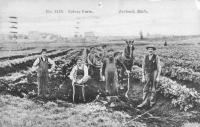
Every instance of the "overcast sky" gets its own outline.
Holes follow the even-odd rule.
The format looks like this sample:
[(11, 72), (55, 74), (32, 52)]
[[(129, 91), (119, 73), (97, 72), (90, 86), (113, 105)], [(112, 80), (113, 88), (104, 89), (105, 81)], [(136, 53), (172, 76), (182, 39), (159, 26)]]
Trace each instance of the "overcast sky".
[[(0, 33), (9, 33), (11, 24), (8, 22), (12, 19), (7, 18), (10, 16), (16, 16), (18, 17), (17, 21), (19, 22), (17, 25), (18, 29), (18, 33), (26, 33), (30, 31), (38, 31), (59, 34), (63, 36), (70, 36), (74, 35), (74, 32), (78, 31), (79, 33), (83, 33), (89, 31), (94, 31), (98, 35), (102, 36), (109, 35), (138, 35), (138, 33), (141, 29), (144, 33), (154, 34), (181, 35), (189, 35), (200, 34), (200, 5), (197, 5), (199, 0), (132, 0), (0, 0)], [(55, 10), (62, 10), (64, 13), (55, 13)], [(144, 13), (137, 13), (137, 9), (138, 10), (145, 10)], [(82, 10), (86, 11), (90, 11), (90, 13), (83, 13)], [(132, 11), (132, 13), (126, 13), (123, 11)], [(79, 29), (74, 28), (79, 26)], [(72, 11), (76, 11), (73, 14)], [(134, 10), (136, 13), (133, 13)]]

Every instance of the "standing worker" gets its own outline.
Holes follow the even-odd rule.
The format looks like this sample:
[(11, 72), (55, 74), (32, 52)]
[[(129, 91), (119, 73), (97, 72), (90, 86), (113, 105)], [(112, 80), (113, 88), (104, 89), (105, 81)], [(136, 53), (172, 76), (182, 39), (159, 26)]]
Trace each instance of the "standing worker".
[(117, 60), (114, 56), (114, 51), (115, 50), (112, 49), (108, 50), (108, 56), (105, 60), (103, 64), (102, 74), (104, 78), (106, 81), (106, 93), (112, 96), (117, 95), (118, 93), (118, 89), (119, 85), (118, 82), (117, 65), (122, 67), (127, 73), (127, 70), (123, 63), (123, 62), (118, 59)]
[(102, 54), (103, 54), (102, 58), (104, 59), (106, 57), (107, 51), (107, 45), (103, 45), (102, 48)]
[(141, 108), (148, 105), (151, 107), (155, 104), (156, 100), (156, 94), (157, 84), (159, 80), (161, 71), (160, 61), (158, 55), (155, 54), (156, 47), (152, 46), (145, 47), (147, 48), (148, 53), (149, 54), (145, 55), (142, 66), (142, 82), (146, 84), (145, 85), (143, 91), (143, 102), (139, 105), (136, 107)]
[(93, 70), (94, 74), (90, 76), (93, 78), (97, 81), (101, 81), (102, 79), (102, 66), (103, 68), (102, 56), (99, 55), (101, 54), (96, 54), (92, 61), (93, 63)]
[(101, 50), (101, 54), (100, 52), (101, 56), (101, 61), (102, 65), (100, 69), (100, 81), (104, 81), (105, 80), (102, 74), (103, 67), (103, 63), (106, 58), (107, 52), (107, 45), (102, 45)]
[[(48, 91), (49, 74), (49, 72), (52, 72), (55, 68), (55, 62), (48, 57), (47, 57), (46, 53), (47, 55), (47, 51), (46, 49), (42, 49), (41, 54), (41, 56), (35, 60), (35, 62), (33, 64), (33, 69), (36, 70), (37, 70), (37, 74), (38, 90), (38, 95), (42, 97), (47, 97)], [(49, 69), (49, 64), (51, 64), (51, 69)]]
[(90, 76), (93, 75), (94, 75), (94, 69), (92, 68), (94, 68), (93, 64), (93, 60), (96, 54), (95, 49), (96, 48), (92, 47), (91, 46), (90, 51), (87, 57), (87, 62), (89, 70), (88, 71), (90, 72), (88, 72)]

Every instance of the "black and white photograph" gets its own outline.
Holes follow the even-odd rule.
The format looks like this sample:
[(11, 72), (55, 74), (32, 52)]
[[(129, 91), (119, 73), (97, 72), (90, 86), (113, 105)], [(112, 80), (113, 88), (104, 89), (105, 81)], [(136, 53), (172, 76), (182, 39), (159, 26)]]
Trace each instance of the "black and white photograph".
[(200, 127), (200, 0), (0, 0), (0, 127)]

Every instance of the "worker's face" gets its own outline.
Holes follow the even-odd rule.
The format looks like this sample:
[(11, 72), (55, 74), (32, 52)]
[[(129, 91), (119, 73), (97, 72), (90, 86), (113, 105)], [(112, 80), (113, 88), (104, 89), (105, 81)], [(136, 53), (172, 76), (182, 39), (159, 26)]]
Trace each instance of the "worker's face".
[(91, 52), (94, 53), (95, 49), (93, 48), (91, 48)]
[(82, 65), (82, 60), (80, 59), (78, 60), (77, 61), (77, 65), (80, 66)]
[(109, 57), (113, 57), (114, 56), (114, 52), (113, 51), (109, 51), (108, 54)]
[(120, 54), (117, 56), (122, 57), (122, 53), (118, 53)]
[(148, 50), (147, 50), (149, 54), (150, 55), (154, 54), (154, 52), (153, 48), (148, 48)]
[(43, 51), (41, 54), (42, 57), (46, 57), (47, 53), (46, 51)]
[(102, 49), (105, 50), (106, 50), (106, 46), (103, 46)]

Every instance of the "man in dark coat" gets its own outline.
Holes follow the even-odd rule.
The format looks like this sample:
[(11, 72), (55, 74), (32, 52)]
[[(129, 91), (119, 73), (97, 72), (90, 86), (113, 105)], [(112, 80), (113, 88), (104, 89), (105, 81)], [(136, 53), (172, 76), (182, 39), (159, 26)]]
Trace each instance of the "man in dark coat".
[(149, 105), (151, 107), (155, 104), (156, 100), (156, 98), (157, 82), (159, 81), (161, 69), (159, 57), (155, 53), (156, 48), (153, 46), (150, 46), (146, 47), (148, 54), (144, 56), (144, 58), (142, 66), (142, 82), (146, 84), (145, 85), (143, 91), (143, 101), (139, 106), (138, 104), (138, 108), (142, 108), (144, 106)]

